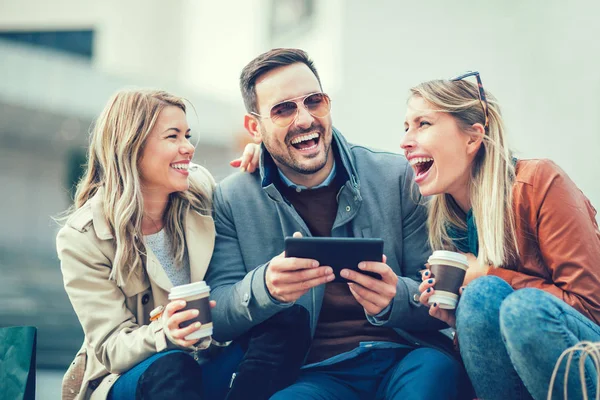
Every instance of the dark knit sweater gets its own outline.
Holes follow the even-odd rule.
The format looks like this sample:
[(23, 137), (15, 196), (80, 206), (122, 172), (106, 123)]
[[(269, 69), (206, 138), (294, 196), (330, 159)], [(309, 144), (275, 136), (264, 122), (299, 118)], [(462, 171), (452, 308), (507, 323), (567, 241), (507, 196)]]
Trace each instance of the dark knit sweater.
[[(315, 363), (355, 348), (363, 341), (380, 341), (403, 342), (393, 329), (374, 326), (367, 321), (363, 308), (352, 295), (346, 283), (328, 283), (326, 287), (322, 306), (311, 348), (306, 363)], [(284, 197), (292, 204), (311, 232), (312, 236), (331, 236), (331, 231), (336, 215), (338, 206), (336, 197), (344, 181), (336, 178), (329, 186), (316, 189), (310, 189), (299, 191), (291, 187), (282, 187), (281, 191)]]

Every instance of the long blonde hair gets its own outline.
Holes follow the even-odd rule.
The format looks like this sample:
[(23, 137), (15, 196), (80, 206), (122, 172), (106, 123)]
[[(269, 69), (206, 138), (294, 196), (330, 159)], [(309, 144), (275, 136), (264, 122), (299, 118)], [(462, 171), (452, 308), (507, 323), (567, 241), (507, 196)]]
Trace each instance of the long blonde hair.
[[(91, 135), (86, 170), (78, 184), (71, 213), (80, 208), (96, 194), (100, 188), (104, 188), (102, 201), (104, 214), (116, 242), (116, 251), (110, 279), (116, 280), (121, 287), (132, 274), (141, 274), (143, 266), (142, 258), (146, 253), (141, 226), (144, 213), (144, 207), (138, 165), (148, 136), (154, 127), (160, 113), (165, 107), (174, 106), (186, 112), (186, 107), (183, 99), (163, 91), (145, 90), (122, 90), (112, 96), (94, 125)], [(164, 217), (166, 233), (172, 240), (174, 256), (179, 261), (183, 260), (185, 252), (185, 216), (190, 209), (205, 214), (210, 213), (211, 204), (210, 189), (190, 179), (189, 190), (170, 194)]]
[[(473, 162), (469, 189), (473, 215), (476, 222), (479, 246), (478, 261), (485, 265), (501, 266), (513, 263), (518, 255), (515, 233), (514, 213), (512, 207), (512, 190), (515, 174), (511, 152), (506, 144), (505, 130), (499, 107), (495, 99), (490, 93), (486, 91), (489, 122), (480, 148)], [(436, 80), (423, 83), (411, 89), (411, 95), (420, 97), (433, 105), (436, 111), (447, 112), (455, 118), (461, 130), (467, 134), (472, 130), (472, 125), (478, 123), (485, 125), (485, 113), (479, 98), (478, 87), (473, 83), (463, 80), (455, 81)], [(450, 226), (466, 229), (464, 214), (450, 194), (437, 194), (428, 202), (429, 210), (428, 222), (429, 228), (429, 240), (433, 250), (454, 248), (446, 228)]]

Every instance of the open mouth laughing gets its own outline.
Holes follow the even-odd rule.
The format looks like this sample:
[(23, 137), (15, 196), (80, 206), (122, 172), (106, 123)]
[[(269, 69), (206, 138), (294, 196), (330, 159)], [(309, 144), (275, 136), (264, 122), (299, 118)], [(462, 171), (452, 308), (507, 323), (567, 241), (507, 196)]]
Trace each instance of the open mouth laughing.
[(182, 162), (178, 162), (170, 164), (170, 167), (174, 169), (176, 171), (185, 175), (188, 175), (188, 170), (190, 166), (190, 165), (189, 161), (186, 161)]
[(296, 149), (302, 151), (309, 151), (317, 148), (320, 141), (320, 134), (316, 132), (304, 134), (294, 137), (289, 143)]
[(418, 183), (425, 179), (434, 163), (434, 159), (430, 157), (414, 157), (409, 160), (410, 165), (414, 168), (415, 173), (415, 182)]

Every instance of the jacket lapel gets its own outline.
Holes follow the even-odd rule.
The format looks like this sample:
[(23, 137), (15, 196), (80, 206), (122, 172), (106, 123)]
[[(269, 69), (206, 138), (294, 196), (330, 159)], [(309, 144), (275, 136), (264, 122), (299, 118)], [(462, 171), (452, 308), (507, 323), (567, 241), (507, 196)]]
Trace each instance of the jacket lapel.
[(157, 258), (152, 251), (149, 246), (146, 246), (146, 270), (151, 281), (152, 281), (160, 287), (168, 293), (173, 286), (164, 269)]
[[(114, 240), (109, 224), (105, 216), (103, 206), (104, 188), (100, 187), (95, 195), (91, 198), (91, 207), (94, 229), (99, 239), (107, 241)], [(138, 274), (134, 274), (127, 278), (119, 275), (115, 277), (118, 285), (127, 297), (131, 297), (147, 289), (149, 285), (148, 278), (141, 270)], [(109, 248), (113, 250), (110, 257), (112, 262), (114, 259), (115, 244), (112, 241)], [(148, 256), (148, 259), (153, 259), (155, 264), (160, 265), (153, 253)], [(165, 281), (169, 282), (168, 277)], [(151, 250), (147, 250), (151, 253)], [(163, 270), (163, 274), (166, 276)]]
[[(189, 211), (186, 216), (185, 235), (188, 254), (190, 265), (190, 272), (191, 282), (200, 281), (204, 279), (214, 248), (215, 236), (214, 222), (211, 216), (205, 216), (195, 211)], [(164, 290), (168, 292), (173, 286), (164, 269), (150, 248), (146, 246), (146, 270), (150, 279)], [(103, 188), (100, 188), (94, 196), (92, 200), (92, 210), (94, 222), (94, 227), (99, 238), (104, 240), (113, 239), (108, 223), (104, 217), (104, 213), (102, 208)], [(127, 292), (136, 292), (147, 287), (148, 282), (128, 282), (127, 287)]]
[(195, 211), (189, 211), (186, 217), (185, 235), (188, 254), (190, 265), (190, 271), (191, 281), (195, 282), (203, 280), (207, 270), (213, 252), (215, 239), (215, 231), (213, 217), (202, 215)]
[(105, 216), (103, 207), (104, 189), (103, 187), (100, 187), (94, 195), (91, 200), (91, 208), (92, 212), (93, 224), (96, 234), (101, 240), (106, 240), (113, 239), (113, 235), (111, 231), (110, 226)]

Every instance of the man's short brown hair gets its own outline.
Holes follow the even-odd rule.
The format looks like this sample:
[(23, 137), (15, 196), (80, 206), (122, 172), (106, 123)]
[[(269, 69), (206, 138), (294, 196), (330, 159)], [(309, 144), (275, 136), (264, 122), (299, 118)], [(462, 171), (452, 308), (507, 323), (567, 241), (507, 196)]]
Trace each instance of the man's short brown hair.
[(240, 76), (240, 87), (243, 99), (247, 112), (258, 112), (255, 85), (256, 80), (262, 75), (276, 68), (297, 63), (303, 63), (309, 67), (317, 79), (321, 88), (322, 88), (321, 82), (317, 71), (312, 60), (309, 57), (307, 53), (300, 49), (286, 48), (276, 48), (260, 55), (254, 59), (244, 67)]

